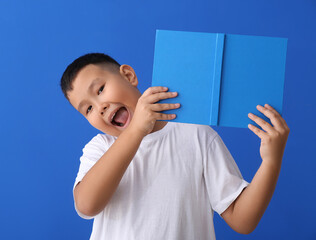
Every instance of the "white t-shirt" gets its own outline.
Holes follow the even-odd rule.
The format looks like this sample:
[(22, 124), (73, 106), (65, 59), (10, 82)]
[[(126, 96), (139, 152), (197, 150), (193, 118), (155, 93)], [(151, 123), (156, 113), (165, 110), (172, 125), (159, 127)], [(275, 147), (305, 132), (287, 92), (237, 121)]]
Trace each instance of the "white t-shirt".
[[(218, 134), (209, 126), (169, 122), (164, 128), (148, 135), (144, 138), (136, 154), (127, 169), (116, 191), (103, 211), (93, 217), (85, 216), (76, 209), (79, 216), (86, 219), (94, 218), (93, 227), (90, 239), (129, 240), (187, 240), (206, 240), (215, 239), (213, 220), (214, 209), (219, 215), (226, 210), (248, 184), (243, 178), (233, 158)], [(76, 185), (109, 148), (116, 138), (105, 134), (98, 134), (84, 147), (79, 170), (73, 189)]]

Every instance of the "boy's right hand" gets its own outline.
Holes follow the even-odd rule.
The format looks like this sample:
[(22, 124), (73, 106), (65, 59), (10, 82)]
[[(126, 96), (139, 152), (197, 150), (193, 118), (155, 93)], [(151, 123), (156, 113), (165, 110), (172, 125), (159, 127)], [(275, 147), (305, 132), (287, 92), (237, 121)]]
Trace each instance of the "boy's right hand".
[(163, 99), (173, 98), (177, 96), (177, 92), (167, 92), (168, 88), (162, 87), (151, 87), (146, 90), (138, 100), (133, 117), (128, 127), (138, 132), (144, 136), (152, 132), (153, 129), (157, 120), (172, 120), (177, 116), (174, 114), (167, 114), (161, 113), (161, 111), (175, 109), (180, 107), (180, 103), (174, 104), (169, 104), (163, 103), (165, 104), (155, 103)]

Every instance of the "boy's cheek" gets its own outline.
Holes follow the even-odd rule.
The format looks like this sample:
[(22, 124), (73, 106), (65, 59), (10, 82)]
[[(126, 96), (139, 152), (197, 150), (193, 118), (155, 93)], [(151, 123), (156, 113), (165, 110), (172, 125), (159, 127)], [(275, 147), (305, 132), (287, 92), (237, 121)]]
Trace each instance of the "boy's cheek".
[(88, 121), (90, 124), (91, 125), (95, 128), (99, 130), (102, 129), (102, 125), (101, 125), (100, 121), (97, 121), (93, 119), (88, 119)]

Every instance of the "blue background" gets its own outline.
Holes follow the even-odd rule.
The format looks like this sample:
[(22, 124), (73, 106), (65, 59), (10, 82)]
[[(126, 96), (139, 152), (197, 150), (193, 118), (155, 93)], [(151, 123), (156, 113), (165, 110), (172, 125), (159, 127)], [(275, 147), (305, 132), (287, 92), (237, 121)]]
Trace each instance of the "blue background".
[[(315, 177), (316, 159), (312, 151), (315, 144), (315, 130), (316, 8), (316, 2), (312, 0), (290, 1), (286, 0), (244, 1), (227, 0), (215, 1), (195, 1), (191, 0), (173, 1), (81, 1), (43, 1), (1, 0), (0, 5), (0, 67), (1, 89), (0, 99), (1, 107), (0, 129), (1, 133), (0, 197), (0, 239), (88, 239), (91, 232), (92, 222), (80, 218), (76, 213), (73, 206), (72, 189), (79, 165), (82, 147), (98, 132), (71, 106), (63, 96), (59, 86), (59, 80), (66, 66), (73, 60), (83, 54), (96, 51), (108, 53), (121, 64), (125, 63), (134, 67), (139, 79), (142, 92), (151, 85), (155, 33), (156, 29), (253, 35), (289, 38), (288, 45), (284, 93), (283, 116), (291, 130), (284, 156), (283, 164), (276, 190), (271, 202), (256, 230), (249, 235), (241, 235), (230, 229), (222, 219), (215, 213), (215, 226), (217, 239), (316, 239), (315, 219), (316, 185)], [(238, 164), (245, 179), (250, 182), (261, 162), (259, 151), (260, 139), (248, 129), (230, 128), (213, 128), (218, 132)]]

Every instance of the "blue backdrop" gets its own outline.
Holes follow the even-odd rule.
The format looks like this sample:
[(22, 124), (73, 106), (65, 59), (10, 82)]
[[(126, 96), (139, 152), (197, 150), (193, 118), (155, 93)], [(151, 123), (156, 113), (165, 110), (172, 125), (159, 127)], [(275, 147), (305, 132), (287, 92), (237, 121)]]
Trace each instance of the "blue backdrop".
[[(316, 185), (315, 177), (316, 163), (312, 148), (315, 144), (315, 115), (316, 23), (316, 2), (312, 0), (291, 1), (287, 0), (243, 1), (228, 0), (214, 1), (199, 0), (153, 1), (81, 1), (43, 1), (1, 0), (0, 5), (0, 47), (1, 109), (0, 128), (1, 134), (0, 197), (0, 239), (88, 239), (91, 233), (92, 221), (81, 219), (76, 213), (73, 206), (72, 189), (78, 169), (83, 146), (98, 132), (71, 106), (63, 96), (59, 86), (59, 80), (66, 66), (77, 57), (88, 52), (104, 52), (114, 57), (121, 64), (129, 64), (136, 70), (140, 83), (140, 91), (147, 89), (151, 85), (155, 34), (156, 29), (255, 35), (288, 38), (288, 45), (284, 93), (283, 116), (291, 130), (285, 151), (282, 169), (275, 193), (265, 214), (255, 231), (249, 235), (241, 235), (232, 231), (219, 216), (215, 213), (215, 226), (217, 239), (316, 239), (315, 219)], [(259, 151), (260, 139), (248, 129), (213, 127), (220, 135), (236, 161), (245, 179), (250, 182), (261, 162)]]

